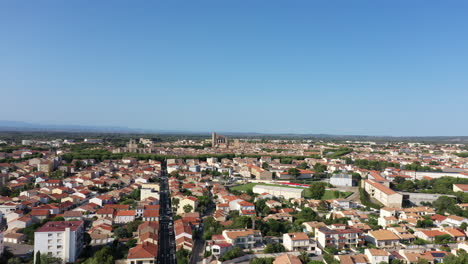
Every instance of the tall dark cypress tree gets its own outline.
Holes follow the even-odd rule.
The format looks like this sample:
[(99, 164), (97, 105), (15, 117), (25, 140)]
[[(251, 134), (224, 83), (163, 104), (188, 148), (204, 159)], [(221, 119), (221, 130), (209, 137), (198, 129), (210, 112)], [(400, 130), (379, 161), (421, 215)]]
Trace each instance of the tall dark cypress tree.
[(40, 251), (37, 251), (36, 256), (35, 264), (41, 264), (41, 255)]

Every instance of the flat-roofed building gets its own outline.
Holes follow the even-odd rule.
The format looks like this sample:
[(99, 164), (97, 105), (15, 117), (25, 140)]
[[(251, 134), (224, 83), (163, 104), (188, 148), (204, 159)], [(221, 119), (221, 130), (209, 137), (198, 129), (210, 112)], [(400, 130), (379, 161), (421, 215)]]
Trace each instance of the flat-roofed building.
[(321, 248), (325, 248), (327, 246), (336, 246), (337, 248), (352, 247), (356, 247), (361, 246), (365, 243), (363, 234), (364, 232), (362, 230), (354, 228), (348, 228), (345, 226), (332, 226), (332, 228), (325, 226), (326, 227), (321, 227), (317, 229), (316, 234), (316, 239), (318, 244)]
[[(41, 254), (46, 254), (61, 258), (65, 262), (75, 262), (81, 252), (83, 247), (84, 223), (83, 221), (50, 221), (45, 224), (35, 232), (34, 247), (34, 258), (39, 250)], [(35, 259), (33, 263), (37, 263)]]
[(352, 177), (352, 175), (346, 174), (334, 174), (330, 179), (330, 184), (332, 184), (334, 186), (344, 186), (349, 187), (353, 186)]
[(262, 185), (255, 185), (253, 188), (253, 192), (258, 194), (267, 193), (277, 197), (282, 197), (286, 199), (292, 199), (301, 198), (303, 193), (304, 189), (300, 188), (295, 188), (278, 186)]

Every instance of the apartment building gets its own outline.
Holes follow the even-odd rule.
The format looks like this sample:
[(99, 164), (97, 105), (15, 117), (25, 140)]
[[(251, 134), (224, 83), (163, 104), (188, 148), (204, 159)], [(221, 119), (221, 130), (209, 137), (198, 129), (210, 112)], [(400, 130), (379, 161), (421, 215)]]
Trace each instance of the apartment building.
[(394, 191), (388, 187), (380, 183), (370, 180), (363, 180), (363, 186), (364, 190), (368, 193), (370, 197), (375, 199), (381, 203), (385, 206), (393, 208), (400, 208), (402, 205), (403, 196), (400, 194)]
[(260, 231), (259, 230), (247, 229), (227, 229), (229, 230), (224, 230), (222, 234), (226, 241), (234, 246), (237, 246), (243, 249), (252, 248), (253, 248), (262, 242), (262, 235)]
[(400, 239), (396, 234), (389, 230), (385, 230), (381, 229), (382, 230), (369, 231), (367, 237), (366, 235), (366, 240), (371, 243), (375, 245), (379, 248), (394, 247), (398, 245), (399, 245), (399, 239)]
[(250, 173), (256, 177), (256, 179), (261, 180), (272, 180), (272, 173), (269, 171), (257, 166), (253, 165), (248, 165), (246, 166), (250, 169)]
[[(65, 262), (75, 262), (80, 254), (83, 247), (84, 221), (51, 221), (44, 225), (35, 232), (34, 249), (34, 258), (39, 250), (41, 254), (46, 254), (61, 258)], [(36, 260), (34, 260), (35, 264)]]
[(316, 238), (318, 245), (322, 248), (329, 246), (336, 246), (339, 248), (352, 247), (356, 247), (364, 244), (364, 238), (363, 231), (359, 229), (353, 228), (348, 228), (345, 226), (332, 226), (330, 227), (321, 227), (316, 230)]
[(297, 232), (293, 233), (287, 233), (283, 234), (283, 244), (285, 248), (289, 251), (293, 251), (302, 250), (308, 251), (315, 250), (316, 246), (316, 245), (315, 241), (311, 240), (307, 234), (303, 232)]

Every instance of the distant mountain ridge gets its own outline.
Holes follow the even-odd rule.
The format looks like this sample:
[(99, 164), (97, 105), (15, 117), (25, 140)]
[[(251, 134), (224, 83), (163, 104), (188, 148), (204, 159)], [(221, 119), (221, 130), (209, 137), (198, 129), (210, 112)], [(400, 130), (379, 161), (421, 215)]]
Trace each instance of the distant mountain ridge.
[[(0, 120), (0, 131), (25, 132), (68, 132), (119, 133), (144, 133), (149, 134), (153, 133), (183, 135), (209, 135), (211, 132), (193, 132), (187, 131), (165, 130), (137, 129), (125, 127), (103, 126), (69, 125), (57, 125), (41, 124), (19, 121)], [(270, 133), (248, 132), (225, 132), (219, 131), (220, 134), (233, 137), (264, 137), (287, 138), (305, 138), (331, 140), (373, 141), (405, 141), (426, 142), (461, 143), (468, 143), (468, 136), (380, 136), (358, 135), (343, 135), (321, 134)]]

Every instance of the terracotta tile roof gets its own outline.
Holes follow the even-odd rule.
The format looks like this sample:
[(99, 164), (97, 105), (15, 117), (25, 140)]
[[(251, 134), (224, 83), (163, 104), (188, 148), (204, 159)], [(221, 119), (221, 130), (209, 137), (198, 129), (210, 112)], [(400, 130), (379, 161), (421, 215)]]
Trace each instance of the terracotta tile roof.
[(257, 230), (247, 229), (245, 230), (225, 230), (225, 233), (227, 237), (231, 239), (235, 239), (238, 237), (243, 237), (251, 235), (255, 235), (253, 234), (260, 232)]
[(136, 214), (135, 210), (119, 210), (116, 212), (116, 216), (135, 216)]
[(277, 257), (276, 258), (273, 263), (276, 264), (301, 264), (301, 263), (300, 259), (296, 256), (289, 254), (283, 254)]
[(48, 209), (33, 209), (30, 214), (32, 216), (49, 216), (50, 213)]
[(468, 192), (468, 184), (452, 184), (462, 190), (464, 192)]
[(441, 235), (446, 235), (447, 233), (439, 231), (440, 230), (422, 230), (420, 231), (428, 237), (435, 237)]
[(445, 228), (444, 231), (448, 233), (453, 237), (464, 237), (466, 236), (464, 232), (460, 229), (452, 228)]
[(340, 261), (340, 264), (347, 264), (364, 263), (368, 263), (367, 256), (363, 254), (359, 254), (355, 255), (342, 255), (338, 256)]
[(71, 231), (75, 231), (81, 226), (83, 226), (84, 221), (50, 221), (45, 224), (35, 232), (50, 232), (65, 231), (66, 228), (70, 228)]
[(398, 194), (396, 192), (389, 188), (384, 185), (381, 184), (377, 182), (374, 182), (370, 180), (366, 180), (364, 181), (371, 185), (375, 188), (388, 195)]
[(128, 255), (127, 259), (139, 259), (152, 258), (156, 258), (157, 256), (158, 250), (158, 246), (152, 243), (148, 242), (143, 242), (145, 243), (139, 244), (133, 248), (130, 249)]
[(157, 210), (145, 210), (143, 214), (143, 217), (159, 217), (160, 215), (159, 211)]
[(376, 249), (370, 248), (369, 251), (372, 256), (387, 256), (391, 255), (385, 250), (381, 249)]
[(392, 232), (388, 230), (374, 230), (376, 231), (371, 231), (368, 233), (378, 240), (399, 240), (399, 237), (395, 234)]
[(246, 201), (239, 201), (238, 204), (242, 206), (253, 206), (255, 205), (251, 203)]
[(439, 222), (444, 220), (448, 217), (442, 215), (436, 214), (431, 216), (431, 220), (438, 221), (439, 221)]
[(288, 235), (291, 239), (292, 240), (309, 240), (309, 237), (303, 232), (297, 232), (293, 233), (288, 233)]

